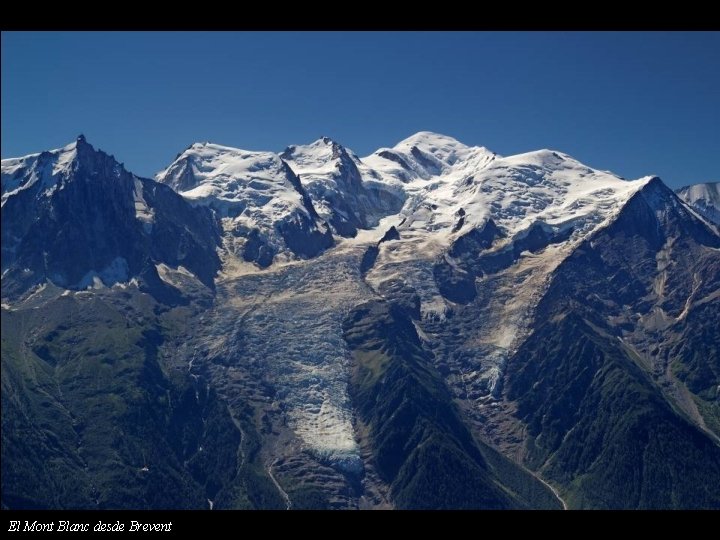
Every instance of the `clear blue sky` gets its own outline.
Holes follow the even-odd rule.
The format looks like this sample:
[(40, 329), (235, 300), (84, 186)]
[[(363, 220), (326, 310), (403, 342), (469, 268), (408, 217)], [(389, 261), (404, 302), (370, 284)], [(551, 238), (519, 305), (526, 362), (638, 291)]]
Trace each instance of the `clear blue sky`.
[(468, 144), (483, 145), (504, 155), (542, 148), (559, 149), (594, 167), (610, 170), (629, 178), (658, 173), (673, 187), (688, 183), (720, 179), (720, 33), (432, 33), (422, 32), (344, 33), (196, 33), (174, 32), (142, 33), (2, 33), (2, 157), (10, 157), (62, 146), (83, 132), (91, 143), (113, 154), (133, 172), (147, 177), (157, 172), (192, 142), (205, 140), (248, 149), (280, 151), (289, 144), (310, 142), (326, 134), (364, 156), (380, 146), (390, 146), (416, 131), (429, 130), (451, 135)]

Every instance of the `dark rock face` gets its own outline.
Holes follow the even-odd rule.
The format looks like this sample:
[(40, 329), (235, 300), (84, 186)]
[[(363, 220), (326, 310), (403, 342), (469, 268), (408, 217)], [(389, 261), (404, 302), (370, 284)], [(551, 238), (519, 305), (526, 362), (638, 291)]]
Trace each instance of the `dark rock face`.
[(311, 228), (307, 223), (280, 222), (278, 225), (279, 230), (287, 247), (296, 255), (303, 258), (311, 258), (316, 256), (333, 245), (334, 241), (331, 231), (327, 229), (323, 232), (314, 227)]
[(193, 157), (188, 155), (179, 165), (180, 170), (174, 175), (172, 182), (167, 184), (175, 191), (180, 192), (194, 188), (197, 184), (193, 171)]
[(367, 274), (374, 266), (376, 261), (379, 254), (379, 249), (378, 245), (370, 245), (367, 249), (363, 255), (360, 265), (360, 270), (362, 275)]
[(248, 233), (245, 245), (242, 254), (245, 261), (254, 262), (261, 268), (266, 268), (271, 265), (275, 255), (275, 253), (271, 247), (261, 239), (259, 231), (257, 229), (253, 229)]
[(388, 229), (379, 242), (380, 243), (387, 242), (393, 240), (398, 240), (400, 239), (400, 235), (395, 226), (391, 226), (390, 229)]
[[(674, 315), (679, 315), (692, 291), (693, 285), (693, 273), (697, 273), (701, 288), (696, 294), (699, 299), (716, 291), (720, 280), (716, 265), (720, 256), (716, 251), (720, 244), (720, 238), (704, 223), (693, 216), (669, 189), (657, 178), (632, 197), (614, 222), (583, 242), (559, 268), (545, 298), (539, 307), (541, 317), (550, 317), (554, 312), (584, 304), (604, 315), (620, 315), (623, 306), (636, 306), (639, 313), (646, 313), (652, 303), (658, 302), (664, 310)], [(666, 270), (667, 279), (660, 295), (654, 291), (654, 283), (658, 273), (658, 256), (665, 250), (673, 262)]]
[(361, 260), (360, 269), (362, 275), (365, 275), (374, 265), (380, 252), (380, 244), (390, 241), (400, 239), (400, 234), (394, 226), (391, 226), (388, 230), (378, 242), (377, 244), (369, 246), (365, 252)]
[(212, 288), (215, 275), (221, 266), (216, 250), (220, 242), (220, 232), (218, 224), (210, 212), (201, 208), (193, 208), (169, 188), (151, 180), (141, 180), (145, 201), (154, 212), (155, 220), (151, 229), (149, 241), (151, 259), (173, 266), (183, 265), (195, 274), (206, 285)]
[(412, 170), (411, 166), (399, 155), (395, 152), (393, 152), (388, 150), (385, 150), (378, 152), (378, 155), (383, 158), (394, 162), (398, 164), (406, 170), (408, 171)]
[(436, 158), (424, 153), (418, 147), (414, 146), (411, 149), (411, 154), (416, 160), (419, 165), (426, 171), (431, 174), (438, 174), (442, 168), (442, 164), (439, 163)]
[(319, 217), (313, 205), (312, 200), (298, 177), (287, 164), (283, 162), (282, 165), (283, 172), (296, 191), (301, 195), (304, 208), (305, 208), (311, 218), (317, 220)]
[(552, 228), (541, 223), (533, 224), (530, 228), (515, 235), (507, 245), (495, 250), (490, 250), (495, 241), (506, 236), (490, 218), (481, 230), (475, 229), (462, 236), (452, 244), (446, 256), (442, 257), (434, 266), (433, 271), (440, 293), (447, 299), (460, 304), (467, 304), (476, 298), (475, 282), (476, 278), (502, 271), (515, 263), (525, 250), (535, 254), (550, 245), (562, 242), (568, 239), (573, 232), (572, 228), (556, 231)]
[[(44, 193), (44, 183), (40, 181), (8, 198), (2, 209), (3, 271), (8, 273), (3, 277), (3, 296), (12, 297), (47, 279), (61, 286), (69, 288), (86, 288), (96, 274), (106, 286), (139, 276), (148, 265), (163, 263), (172, 267), (183, 266), (195, 274), (206, 286), (211, 287), (220, 262), (215, 250), (220, 241), (218, 225), (207, 209), (193, 208), (168, 187), (130, 174), (110, 156), (94, 149), (83, 139), (78, 139), (75, 159), (70, 166), (56, 178), (57, 186), (50, 194)], [(25, 170), (24, 175), (39, 174), (49, 166), (43, 161), (51, 159), (49, 154), (41, 157), (31, 170)]]
[[(456, 303), (465, 304), (473, 300), (477, 295), (475, 288), (475, 278), (483, 274), (479, 262), (481, 254), (491, 247), (494, 242), (505, 235), (496, 225), (491, 218), (485, 224), (481, 230), (475, 229), (460, 237), (450, 248), (447, 255), (439, 260), (433, 267), (433, 271), (438, 289), (444, 297)], [(456, 264), (451, 264), (447, 257), (457, 260)]]

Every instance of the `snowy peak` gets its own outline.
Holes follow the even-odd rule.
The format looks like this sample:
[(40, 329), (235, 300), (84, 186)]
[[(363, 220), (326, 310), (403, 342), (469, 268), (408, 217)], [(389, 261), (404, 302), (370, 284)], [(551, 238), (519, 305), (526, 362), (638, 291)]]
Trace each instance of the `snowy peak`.
[[(658, 177), (650, 177), (650, 179), (638, 193), (653, 212), (657, 220), (666, 229), (667, 223), (673, 220), (677, 223), (681, 223), (683, 227), (690, 227), (694, 224), (703, 224), (696, 228), (694, 235), (696, 240), (707, 244), (707, 235), (717, 235), (717, 231), (713, 231), (712, 224), (719, 225), (717, 208), (714, 204), (712, 197), (718, 194), (711, 191), (718, 186), (713, 184), (689, 187), (696, 187), (695, 194), (701, 193), (705, 196), (694, 200), (694, 203), (683, 204), (683, 200), (679, 193), (672, 190)], [(716, 238), (709, 243), (718, 243)]]
[[(327, 235), (325, 227), (320, 221), (312, 202), (296, 174), (278, 155), (270, 152), (250, 151), (206, 142), (192, 144), (167, 168), (156, 176), (157, 180), (170, 186), (193, 204), (208, 206), (222, 219), (230, 250), (263, 267), (268, 266), (277, 253), (289, 251), (299, 256), (311, 256), (330, 246), (333, 238)], [(302, 236), (307, 238), (309, 249), (300, 245)]]
[(592, 170), (567, 154), (549, 149), (539, 149), (541, 150), (532, 151), (505, 157), (506, 162), (546, 169), (567, 168), (583, 168), (589, 171)]
[(687, 186), (676, 191), (677, 195), (704, 217), (717, 225), (720, 225), (720, 182), (704, 183)]
[(379, 219), (400, 209), (404, 198), (401, 194), (391, 190), (385, 185), (371, 180), (372, 174), (365, 180), (359, 166), (364, 166), (356, 155), (328, 137), (324, 137), (308, 145), (294, 145), (287, 148), (281, 156), (299, 177), (310, 196), (321, 218), (328, 222), (337, 234), (347, 237), (354, 237), (359, 229), (366, 229), (375, 225)]
[(307, 145), (291, 145), (279, 156), (288, 163), (296, 174), (300, 176), (314, 176), (332, 173), (339, 168), (344, 160), (353, 160), (349, 152), (342, 146), (328, 137), (323, 137)]
[(363, 160), (366, 167), (373, 167), (382, 176), (400, 178), (409, 200), (400, 214), (405, 218), (401, 229), (456, 237), (483, 226), (489, 218), (510, 235), (529, 230), (537, 221), (558, 228), (573, 226), (592, 227), (605, 219), (609, 213), (615, 212), (643, 183), (630, 183), (611, 173), (592, 169), (564, 153), (546, 149), (502, 158), (483, 147), (469, 147), (449, 137), (421, 131), (390, 149), (381, 150)]
[(387, 181), (398, 180), (404, 183), (417, 179), (429, 179), (446, 174), (455, 166), (468, 160), (481, 161), (488, 160), (495, 155), (484, 147), (469, 147), (451, 137), (430, 132), (422, 131), (400, 142), (391, 148), (381, 148), (361, 161)]
[(397, 152), (405, 154), (412, 154), (417, 151), (422, 152), (425, 156), (430, 156), (447, 165), (451, 165), (466, 154), (470, 148), (452, 137), (427, 131), (421, 131), (405, 139), (394, 146), (393, 149)]
[(688, 202), (703, 200), (716, 204), (720, 204), (720, 182), (713, 182), (711, 183), (704, 183), (687, 186), (680, 189), (677, 192), (682, 198)]
[[(232, 199), (243, 189), (242, 183), (258, 182), (283, 184), (288, 181), (285, 166), (278, 156), (270, 152), (249, 151), (210, 143), (195, 143), (178, 156), (170, 166), (156, 175), (157, 180), (169, 185), (189, 198), (198, 198), (210, 192)], [(195, 188), (203, 188), (193, 193)]]
[(11, 296), (24, 293), (31, 288), (48, 280), (58, 286), (73, 289), (109, 286), (136, 278), (146, 285), (154, 279), (152, 262), (162, 263), (174, 268), (181, 265), (211, 288), (219, 262), (215, 249), (218, 238), (216, 225), (207, 210), (193, 208), (169, 188), (131, 174), (111, 156), (92, 147), (82, 135), (76, 141), (62, 148), (20, 158), (3, 161), (2, 241), (3, 293)]
[(266, 221), (296, 211), (313, 218), (314, 211), (295, 174), (279, 156), (270, 152), (249, 151), (210, 143), (195, 143), (186, 150), (166, 169), (156, 176), (157, 180), (170, 186), (190, 201), (211, 206), (223, 217), (243, 217), (250, 223)]
[(95, 148), (87, 142), (84, 135), (79, 135), (75, 141), (61, 148), (17, 158), (3, 159), (1, 167), (2, 202), (3, 206), (8, 198), (29, 189), (36, 189), (38, 196), (49, 196), (57, 190), (61, 188), (64, 181), (68, 180), (72, 172), (81, 168), (92, 169), (95, 165), (95, 160), (103, 161), (104, 167), (119, 171), (123, 166), (115, 162), (114, 158)]
[(40, 183), (45, 190), (50, 190), (56, 186), (59, 174), (73, 162), (76, 156), (76, 142), (59, 149), (21, 157), (2, 160), (2, 203), (9, 197)]

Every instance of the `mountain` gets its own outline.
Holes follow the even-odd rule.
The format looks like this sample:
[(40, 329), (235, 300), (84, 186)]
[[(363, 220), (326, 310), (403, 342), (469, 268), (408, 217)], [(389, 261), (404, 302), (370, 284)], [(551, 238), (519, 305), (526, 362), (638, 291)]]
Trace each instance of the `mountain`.
[(280, 154), (242, 150), (208, 143), (193, 144), (153, 180), (139, 179), (82, 139), (62, 149), (2, 162), (2, 401), (2, 506), (12, 508), (499, 508), (720, 508), (720, 326), (720, 236), (712, 212), (718, 185), (706, 184), (673, 192), (657, 176), (628, 181), (550, 149), (505, 157), (436, 133), (421, 132), (363, 158), (326, 137), (307, 145), (290, 145)]
[(325, 223), (321, 221), (308, 194), (289, 166), (276, 155), (268, 152), (253, 152), (207, 143), (196, 143), (183, 152), (169, 167), (157, 175), (158, 181), (172, 187), (193, 205), (210, 207), (222, 221), (229, 250), (242, 256), (244, 260), (267, 268), (279, 253), (288, 252), (301, 257), (313, 257), (333, 244), (333, 237)]
[[(719, 433), (716, 426), (718, 364), (717, 332), (697, 318), (714, 317), (720, 308), (717, 292), (720, 287), (720, 237), (702, 221), (694, 216), (659, 179), (653, 179), (631, 198), (612, 224), (589, 237), (558, 267), (537, 312), (542, 323), (511, 360), (508, 371), (508, 398), (517, 400), (518, 414), (528, 425), (527, 461), (566, 486), (560, 492), (574, 507), (627, 508), (716, 507), (720, 491), (717, 484), (707, 484), (705, 478), (720, 475)], [(706, 339), (690, 338), (691, 333), (701, 333)]]
[(696, 211), (716, 225), (720, 225), (720, 182), (697, 184), (684, 187), (676, 191), (680, 198), (693, 207)]
[(466, 164), (473, 168), (479, 163), (488, 162), (495, 154), (483, 147), (468, 147), (451, 137), (430, 132), (420, 132), (389, 148), (382, 148), (362, 160), (366, 174), (373, 177), (390, 179), (406, 183), (412, 180), (422, 179), (426, 180), (446, 173), (454, 168), (461, 168)]
[(316, 203), (319, 213), (333, 228), (337, 234), (347, 237), (354, 237), (359, 229), (366, 229), (376, 226), (380, 218), (399, 212), (405, 199), (403, 191), (396, 186), (371, 178), (364, 178), (358, 168), (362, 163), (357, 156), (329, 138), (324, 137), (309, 145), (291, 145), (280, 156), (301, 179), (312, 199)]
[(75, 142), (60, 149), (2, 162), (2, 297), (16, 297), (34, 286), (49, 284), (73, 290), (121, 284), (138, 277), (146, 287), (173, 289), (157, 274), (159, 265), (188, 273), (210, 289), (221, 263), (215, 250), (220, 238), (215, 221), (209, 212), (193, 208), (169, 188), (131, 174), (111, 156), (96, 150), (81, 135)]
[[(132, 175), (110, 156), (95, 149), (82, 137), (60, 149), (2, 162), (2, 507), (7, 508), (161, 508), (206, 506), (205, 485), (222, 473), (241, 479), (233, 459), (237, 437), (232, 419), (213, 391), (188, 375), (186, 365), (171, 371), (172, 357), (166, 351), (180, 347), (184, 335), (193, 331), (189, 321), (211, 305), (220, 261), (216, 250), (220, 242), (219, 227), (208, 209), (195, 209), (169, 187)], [(212, 438), (223, 440), (224, 452), (209, 463), (192, 455)]]

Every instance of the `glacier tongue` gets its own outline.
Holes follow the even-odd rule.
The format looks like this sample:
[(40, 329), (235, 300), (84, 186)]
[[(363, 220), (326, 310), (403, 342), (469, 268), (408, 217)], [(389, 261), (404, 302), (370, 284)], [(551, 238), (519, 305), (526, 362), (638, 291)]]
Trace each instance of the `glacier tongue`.
[[(349, 311), (372, 294), (359, 276), (359, 261), (364, 246), (351, 243), (309, 261), (276, 265), (264, 272), (248, 274), (245, 268), (237, 275), (230, 269), (221, 276), (219, 286), (222, 308), (212, 325), (218, 340), (210, 344), (210, 356), (223, 356), (230, 364), (230, 374), (235, 369), (252, 369), (251, 378), (261, 378), (272, 390), (272, 402), (282, 406), (285, 420), (304, 450), (341, 471), (356, 474), (362, 471), (363, 466), (354, 434), (350, 399), (347, 388), (350, 370), (350, 355), (342, 333), (342, 321)], [(298, 450), (279, 448), (273, 458), (290, 455)]]

